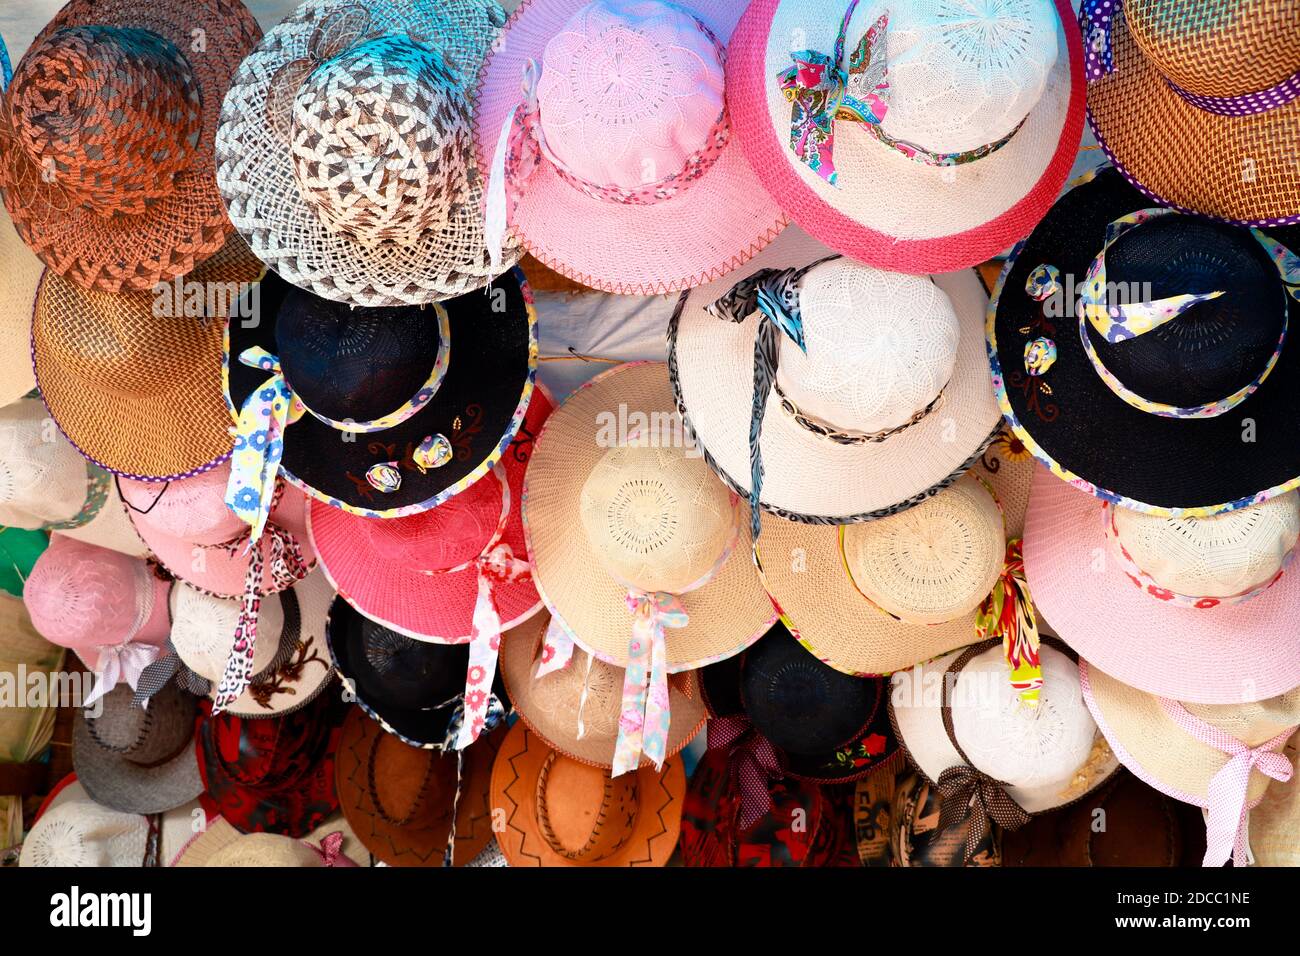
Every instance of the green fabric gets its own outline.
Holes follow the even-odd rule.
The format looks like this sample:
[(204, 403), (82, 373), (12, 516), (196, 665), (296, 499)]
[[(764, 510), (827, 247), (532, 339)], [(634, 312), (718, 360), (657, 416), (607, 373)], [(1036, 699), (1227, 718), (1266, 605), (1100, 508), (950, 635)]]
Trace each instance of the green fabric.
[(35, 562), (48, 546), (49, 536), (47, 532), (4, 527), (0, 529), (0, 590), (21, 598), (24, 584)]

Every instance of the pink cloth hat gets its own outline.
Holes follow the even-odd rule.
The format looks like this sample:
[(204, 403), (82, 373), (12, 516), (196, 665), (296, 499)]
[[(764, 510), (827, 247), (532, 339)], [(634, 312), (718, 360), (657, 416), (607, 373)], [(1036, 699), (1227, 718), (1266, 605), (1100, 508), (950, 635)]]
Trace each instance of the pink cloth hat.
[[(136, 532), (164, 568), (182, 581), (217, 597), (242, 597), (250, 559), (245, 552), (250, 530), (225, 504), (224, 498), (231, 467), (229, 461), (211, 470), (163, 484), (119, 478), (120, 493)], [(291, 541), (299, 551), (305, 571), (315, 566), (316, 555), (307, 533), (307, 496), (298, 489), (283, 483), (282, 496), (258, 545), (268, 562), (273, 562), (277, 550)], [(292, 583), (292, 575), (264, 574), (260, 593), (273, 593)]]
[(475, 137), (482, 169), (489, 170), (487, 217), (489, 234), (501, 234), (506, 224), (537, 259), (571, 279), (605, 291), (628, 294), (658, 294), (689, 288), (732, 271), (770, 242), (788, 222), (766, 193), (733, 138), (730, 91), (724, 88), (726, 45), (745, 6), (744, 0), (688, 0), (680, 4), (648, 0), (524, 0), (508, 21), (481, 73)]
[(1040, 466), (1036, 469), (1025, 527), (1023, 554), (1028, 585), (1041, 618), (1082, 657), (1119, 681), (1148, 693), (1199, 704), (1233, 704), (1270, 698), (1300, 686), (1300, 643), (1295, 640), (1295, 622), (1300, 616), (1300, 575), (1285, 573), (1274, 584), (1245, 602), (1198, 608), (1161, 600), (1135, 585), (1110, 549), (1103, 521), (1103, 502), (1061, 480)]

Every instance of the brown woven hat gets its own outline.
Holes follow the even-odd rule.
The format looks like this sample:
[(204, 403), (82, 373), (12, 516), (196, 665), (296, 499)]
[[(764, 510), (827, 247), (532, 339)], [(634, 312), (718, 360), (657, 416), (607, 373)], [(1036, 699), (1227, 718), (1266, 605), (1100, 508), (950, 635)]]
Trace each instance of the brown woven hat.
[(231, 229), (215, 183), (213, 146), (222, 99), (239, 64), (261, 35), (253, 16), (239, 0), (194, 0), (182, 5), (143, 0), (70, 0), (42, 31), (19, 63), (0, 112), (0, 190), (20, 236), (51, 269), (85, 288), (105, 291), (142, 290), (184, 274), (221, 249)]
[(149, 481), (178, 478), (206, 470), (230, 455), (229, 417), (222, 389), (223, 322), (248, 286), (266, 271), (238, 236), (231, 236), (224, 247), (186, 277), (179, 292), (168, 285), (169, 296), (135, 290), (116, 294), (85, 289), (49, 270), (38, 290), (32, 329), (33, 362), (42, 396), (59, 427), (84, 456), (112, 472)]
[(494, 814), (499, 809), (505, 814), (505, 830), (497, 834), (498, 842), (510, 866), (575, 866), (598, 867), (665, 866), (679, 838), (686, 777), (680, 758), (668, 758), (660, 771), (644, 765), (636, 772), (612, 778), (609, 772), (569, 759), (550, 747), (520, 721), (508, 732), (492, 770), (490, 805)]
[(1084, 25), (1087, 56), (1089, 120), (1099, 143), (1131, 183), (1162, 204), (1252, 225), (1274, 225), (1300, 221), (1300, 167), (1293, 152), (1300, 137), (1300, 6), (1289, 0), (1238, 0), (1215, 4), (1189, 3), (1184, 0), (1128, 0), (1122, 3), (1084, 0)]
[(459, 769), (457, 755), (413, 747), (383, 729), (358, 708), (351, 708), (345, 721), (335, 762), (337, 791), (342, 812), (355, 834), (376, 858), (391, 866), (442, 866), (449, 838), (457, 789), (461, 789), (455, 816), (456, 823), (454, 864), (465, 865), (485, 848), (492, 838), (492, 820), (487, 797), (492, 765), (505, 732), (504, 727), (483, 735), (461, 753)]

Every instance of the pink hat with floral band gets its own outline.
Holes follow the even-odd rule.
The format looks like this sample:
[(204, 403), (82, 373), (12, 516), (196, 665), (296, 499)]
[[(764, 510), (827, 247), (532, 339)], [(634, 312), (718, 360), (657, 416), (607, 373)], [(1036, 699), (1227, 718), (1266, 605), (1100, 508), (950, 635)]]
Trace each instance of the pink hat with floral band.
[(490, 171), (486, 211), (489, 249), (501, 249), (507, 227), (546, 266), (584, 284), (610, 292), (641, 295), (674, 292), (726, 274), (754, 255), (780, 232), (788, 220), (764, 191), (733, 137), (725, 78), (726, 44), (745, 6), (744, 0), (688, 0), (681, 4), (650, 0), (524, 0), (507, 23), (500, 41), (481, 71), (476, 136), (481, 167)]
[(1059, 479), (1042, 467), (1036, 469), (1025, 527), (1023, 554), (1028, 585), (1040, 617), (1084, 658), (1113, 677), (1144, 692), (1201, 704), (1234, 704), (1274, 697), (1300, 685), (1300, 644), (1295, 639), (1295, 622), (1300, 615), (1300, 579), (1288, 564), (1300, 530), (1300, 496), (1294, 491), (1234, 512), (1207, 518), (1164, 518), (1140, 514), (1103, 501)]
[(156, 575), (146, 561), (54, 534), (51, 545), (36, 562), (24, 588), (24, 601), (36, 630), (51, 643), (74, 650), (86, 666), (96, 672), (96, 688), (85, 702), (88, 706), (123, 680), (137, 691), (144, 670), (164, 655), (170, 631), (168, 595), (172, 583)]

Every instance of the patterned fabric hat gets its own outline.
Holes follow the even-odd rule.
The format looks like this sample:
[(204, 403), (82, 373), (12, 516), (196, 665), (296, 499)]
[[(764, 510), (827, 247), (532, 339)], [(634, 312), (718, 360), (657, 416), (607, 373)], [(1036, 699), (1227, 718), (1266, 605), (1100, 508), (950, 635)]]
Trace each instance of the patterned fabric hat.
[(1089, 121), (1098, 142), (1128, 179), (1156, 203), (1232, 221), (1263, 226), (1300, 222), (1300, 172), (1289, 147), (1300, 135), (1300, 9), (1286, 0), (1234, 0), (1213, 4), (1187, 4), (1172, 0), (1083, 0), (1080, 16), (1085, 42)]
[(39, 34), (19, 63), (0, 110), (0, 192), (19, 235), (54, 273), (85, 289), (144, 292), (187, 273), (222, 248), (231, 229), (213, 178), (213, 147), (221, 101), (239, 64), (261, 35), (253, 16), (239, 0), (197, 0), (183, 9), (145, 0), (70, 0)]
[(475, 160), (471, 119), (476, 73), (506, 16), (495, 0), (308, 0), (269, 33), (243, 62), (226, 97), (216, 148), (217, 180), (232, 220), (258, 256), (286, 280), (328, 299), (369, 307), (427, 303), (475, 290), (517, 262), (520, 252), (512, 245), (495, 266), (488, 261), (482, 216), (483, 176)]

